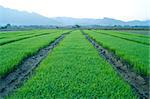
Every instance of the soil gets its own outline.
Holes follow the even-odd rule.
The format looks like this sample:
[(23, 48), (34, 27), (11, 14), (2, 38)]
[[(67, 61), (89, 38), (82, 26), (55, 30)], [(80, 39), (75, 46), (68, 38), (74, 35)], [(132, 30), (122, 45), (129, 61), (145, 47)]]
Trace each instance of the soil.
[(148, 77), (144, 77), (139, 74), (138, 74), (130, 68), (131, 66), (131, 65), (121, 58), (116, 55), (116, 54), (105, 48), (104, 48), (89, 36), (85, 33), (82, 31), (81, 31), (88, 41), (92, 43), (92, 45), (96, 48), (100, 55), (101, 56), (112, 65), (114, 69), (118, 72), (119, 76), (120, 74), (122, 78), (123, 77), (125, 81), (127, 81), (132, 87), (141, 99), (148, 99), (149, 97), (149, 77), (147, 78)]

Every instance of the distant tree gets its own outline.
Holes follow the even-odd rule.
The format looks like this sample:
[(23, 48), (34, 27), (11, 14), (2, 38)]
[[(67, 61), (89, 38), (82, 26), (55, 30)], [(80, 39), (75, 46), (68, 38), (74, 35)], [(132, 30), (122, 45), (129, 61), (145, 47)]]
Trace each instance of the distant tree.
[(58, 25), (57, 27), (56, 25), (56, 29), (59, 29)]
[(11, 27), (11, 24), (7, 24), (4, 26), (0, 27), (0, 29), (6, 29)]
[(7, 24), (6, 26), (7, 28), (12, 26), (10, 25), (12, 24)]
[(2, 26), (1, 28), (0, 26), (0, 29), (6, 29), (6, 26)]
[(80, 28), (80, 26), (78, 25), (74, 25), (78, 28)]

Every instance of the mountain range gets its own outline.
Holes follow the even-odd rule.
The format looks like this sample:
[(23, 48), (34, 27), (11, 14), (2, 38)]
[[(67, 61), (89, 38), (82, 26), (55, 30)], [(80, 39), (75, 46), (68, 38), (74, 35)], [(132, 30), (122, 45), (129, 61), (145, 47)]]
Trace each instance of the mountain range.
[(41, 15), (37, 13), (31, 13), (24, 11), (20, 11), (8, 8), (6, 8), (2, 6), (0, 6), (0, 25), (5, 25), (9, 23), (9, 24), (16, 25), (56, 25), (60, 26), (73, 25), (84, 25), (82, 26), (89, 25), (100, 25), (105, 26), (122, 25), (139, 26), (149, 26), (150, 24), (150, 20), (142, 21), (137, 20), (125, 22), (125, 21), (118, 20), (110, 18), (106, 18), (106, 17), (102, 19), (83, 18), (79, 18), (63, 17), (57, 17), (49, 18)]

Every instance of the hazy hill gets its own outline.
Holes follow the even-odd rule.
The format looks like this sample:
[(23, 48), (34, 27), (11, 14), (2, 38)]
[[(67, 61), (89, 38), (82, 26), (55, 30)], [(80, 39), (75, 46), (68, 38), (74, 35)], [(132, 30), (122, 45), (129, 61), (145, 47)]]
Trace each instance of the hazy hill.
[(51, 25), (49, 24), (53, 25), (57, 25), (61, 23), (58, 22), (53, 20), (48, 18), (48, 17), (43, 16), (36, 13), (31, 13), (23, 11), (13, 10), (14, 9), (5, 8), (1, 6), (0, 7), (0, 25), (3, 25), (8, 23), (16, 25)]
[(64, 17), (60, 17), (50, 18), (40, 15), (36, 13), (31, 13), (23, 11), (20, 11), (8, 8), (3, 8), (5, 7), (0, 6), (0, 25), (4, 25), (9, 23), (15, 25), (77, 25), (75, 24), (82, 25), (101, 25), (106, 26), (110, 25), (108, 26), (117, 25), (127, 25), (136, 26), (134, 25), (142, 26), (146, 26), (150, 25), (150, 20), (144, 21), (137, 21), (139, 20), (124, 22), (124, 21), (108, 18), (99, 19), (85, 18), (76, 18)]
[(53, 20), (63, 23), (65, 25), (73, 25), (77, 24), (82, 25), (101, 25), (106, 26), (121, 25), (129, 25), (133, 26), (137, 25), (142, 26), (146, 26), (150, 25), (150, 20), (144, 21), (137, 21), (139, 20), (125, 22), (123, 21), (109, 18), (97, 19), (83, 18), (77, 18), (63, 17), (55, 17), (57, 18), (52, 18)]

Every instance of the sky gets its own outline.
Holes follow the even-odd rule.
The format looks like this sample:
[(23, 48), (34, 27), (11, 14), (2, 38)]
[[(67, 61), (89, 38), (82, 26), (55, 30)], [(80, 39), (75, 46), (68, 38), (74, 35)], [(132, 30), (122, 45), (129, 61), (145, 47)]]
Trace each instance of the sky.
[(150, 19), (150, 0), (0, 0), (0, 5), (9, 8), (16, 9), (21, 11), (25, 11), (38, 13), (45, 16), (50, 17), (64, 17), (83, 18), (102, 18), (107, 17), (122, 20), (126, 21), (135, 20), (146, 20)]

